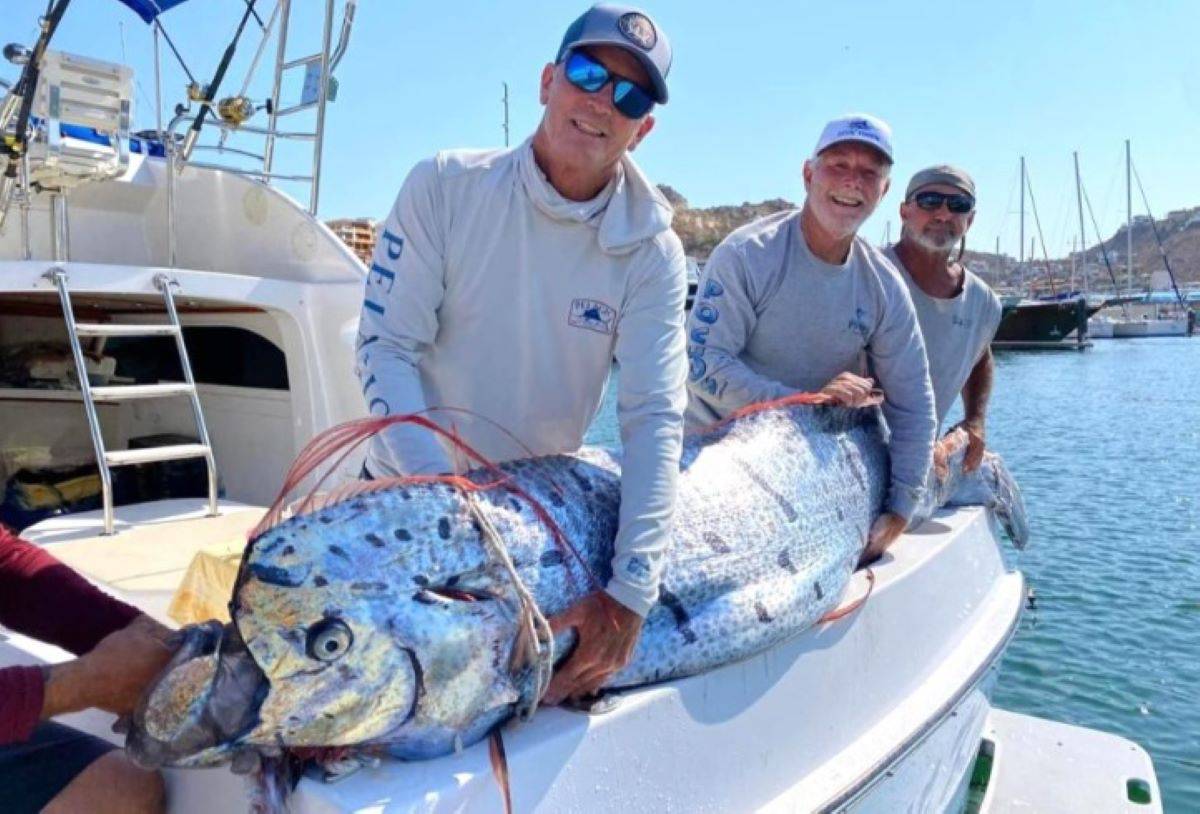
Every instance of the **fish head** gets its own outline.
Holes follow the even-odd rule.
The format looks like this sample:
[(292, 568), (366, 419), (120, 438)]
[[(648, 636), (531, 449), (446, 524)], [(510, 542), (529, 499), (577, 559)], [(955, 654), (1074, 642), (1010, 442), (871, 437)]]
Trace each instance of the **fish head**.
[(135, 720), (129, 748), (146, 765), (207, 765), (248, 748), (269, 752), (279, 748), (382, 745), (398, 757), (419, 758), (443, 754), (480, 736), (508, 714), (526, 690), (526, 679), (512, 662), (518, 629), (515, 593), (506, 575), (488, 555), (477, 528), (465, 514), (461, 495), (417, 496), (403, 500), (362, 501), (362, 512), (335, 505), (315, 515), (292, 518), (252, 541), (245, 554), (231, 604), (232, 624), (197, 639), (151, 687)]

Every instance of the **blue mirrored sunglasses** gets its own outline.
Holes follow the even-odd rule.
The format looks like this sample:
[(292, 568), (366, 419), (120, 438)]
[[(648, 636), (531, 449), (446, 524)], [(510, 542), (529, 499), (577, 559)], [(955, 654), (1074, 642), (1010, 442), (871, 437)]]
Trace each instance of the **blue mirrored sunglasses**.
[(571, 51), (565, 62), (564, 73), (569, 82), (576, 87), (588, 93), (596, 93), (611, 81), (613, 88), (613, 106), (624, 116), (630, 119), (639, 119), (646, 115), (654, 107), (654, 100), (648, 92), (632, 81), (613, 74), (602, 64), (581, 51)]

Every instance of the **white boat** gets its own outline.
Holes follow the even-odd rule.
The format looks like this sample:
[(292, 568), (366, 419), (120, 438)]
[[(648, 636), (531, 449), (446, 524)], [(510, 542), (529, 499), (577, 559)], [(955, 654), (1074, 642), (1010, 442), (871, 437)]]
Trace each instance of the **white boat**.
[(1181, 336), (1186, 336), (1188, 331), (1188, 321), (1186, 317), (1159, 317), (1147, 315), (1140, 319), (1119, 320), (1113, 323), (1113, 338), (1122, 338)]
[[(290, 461), (314, 432), (366, 412), (352, 366), (365, 266), (307, 209), (270, 185), (270, 159), (254, 172), (154, 156), (161, 144), (131, 139), (120, 109), (132, 96), (132, 76), (121, 68), (51, 53), (43, 83), (77, 68), (107, 79), (88, 109), (103, 102), (117, 112), (98, 138), (75, 138), (71, 122), (45, 110), (45, 140), (27, 170), (46, 187), (17, 200), (0, 240), (0, 349), (37, 339), (70, 346), (79, 388), (51, 389), (26, 384), (0, 388), (0, 446), (7, 460), (55, 464), (99, 461), (102, 507), (51, 516), (23, 532), (106, 590), (170, 624), (167, 606), (193, 556), (203, 547), (240, 539), (262, 514)], [(990, 765), (989, 782), (976, 784), (977, 811), (1013, 811), (1032, 797), (1035, 811), (1070, 810), (1036, 802), (1065, 799), (1064, 783), (1091, 788), (1095, 811), (1130, 811), (1130, 787), (1151, 799), (1137, 811), (1161, 811), (1153, 766), (1143, 749), (1123, 739), (999, 713), (988, 702), (997, 667), (1026, 601), (1022, 575), (1004, 565), (996, 525), (981, 508), (942, 513), (904, 536), (874, 570), (874, 588), (860, 609), (748, 660), (696, 677), (624, 693), (602, 714), (543, 709), (531, 723), (505, 730), (514, 803), (520, 811), (948, 811), (965, 804), (976, 763)], [(295, 811), (496, 811), (501, 803), (483, 744), (446, 758), (413, 764), (388, 762), (331, 785), (306, 777), (292, 799)], [(235, 811), (245, 805), (245, 784), (226, 769), (166, 771), (172, 812)], [(144, 493), (138, 503), (113, 506), (122, 471), (140, 460), (163, 468), (180, 456), (200, 461), (197, 497)], [(0, 665), (63, 660), (68, 654), (18, 635), (0, 633)], [(333, 2), (327, 4), (320, 87), (344, 46), (331, 43)], [(109, 739), (111, 716), (87, 711), (67, 721)], [(842, 600), (847, 604), (868, 593), (868, 573), (858, 572)], [(169, 446), (148, 451), (143, 441), (173, 435)], [(1058, 754), (1006, 744), (1057, 744)], [(315, 194), (322, 134), (318, 121)], [(273, 118), (264, 138), (278, 138)], [(59, 180), (67, 194), (46, 192)], [(187, 350), (180, 361), (175, 336)]]

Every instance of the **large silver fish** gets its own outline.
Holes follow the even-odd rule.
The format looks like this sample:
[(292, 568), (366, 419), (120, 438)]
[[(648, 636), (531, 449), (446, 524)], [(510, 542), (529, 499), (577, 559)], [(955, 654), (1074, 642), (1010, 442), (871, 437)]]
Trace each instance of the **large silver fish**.
[[(474, 515), (463, 490), (443, 483), (414, 483), (354, 496), (279, 523), (250, 540), (232, 599), (232, 625), (209, 624), (185, 629), (181, 649), (143, 699), (127, 742), (131, 753), (144, 765), (210, 765), (250, 753), (271, 754), (299, 747), (354, 746), (409, 759), (433, 758), (474, 742), (536, 699), (535, 665), (522, 658), (520, 607), (513, 581), (482, 537), (489, 522), (504, 541), (518, 576), (544, 615), (556, 614), (607, 580), (619, 505), (620, 461), (608, 451), (588, 448), (578, 454), (513, 461), (500, 467), (508, 483), (477, 491)], [(811, 626), (839, 602), (884, 499), (889, 464), (878, 410), (815, 406), (797, 403), (753, 411), (685, 440), (677, 507), (660, 599), (648, 616), (633, 659), (608, 685), (617, 689), (686, 676), (753, 655)], [(1019, 492), (998, 458), (989, 454), (978, 472), (962, 475), (963, 438), (959, 439), (946, 476), (933, 481), (922, 517), (943, 503), (966, 502), (988, 505), (1020, 546), (1028, 534)], [(579, 555), (564, 549), (535, 510), (540, 504)], [(470, 474), (476, 485), (496, 479), (495, 471)]]

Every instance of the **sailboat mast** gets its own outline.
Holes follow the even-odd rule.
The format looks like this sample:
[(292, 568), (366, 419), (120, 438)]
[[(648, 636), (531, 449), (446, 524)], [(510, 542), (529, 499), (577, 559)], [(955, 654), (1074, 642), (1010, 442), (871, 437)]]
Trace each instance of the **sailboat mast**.
[(1127, 291), (1132, 291), (1133, 287), (1132, 279), (1133, 275), (1132, 230), (1132, 202), (1131, 179), (1131, 161), (1130, 140), (1125, 140), (1126, 153), (1127, 209)]
[(1073, 152), (1074, 162), (1078, 212), (1080, 232), (1079, 233), (1081, 270), (1085, 295), (1090, 293), (1086, 255), (1086, 232), (1084, 224), (1084, 219), (1081, 180), (1080, 174), (1078, 152)]
[(1019, 267), (1024, 266), (1025, 215), (1025, 181), (1026, 177), (1025, 166), (1025, 157), (1021, 155), (1020, 160), (1020, 228), (1019, 251)]

